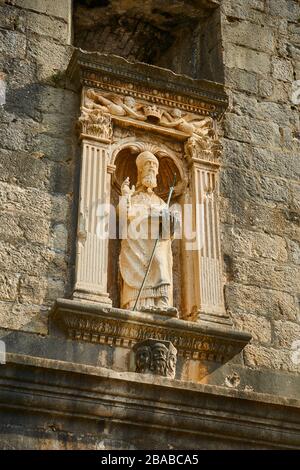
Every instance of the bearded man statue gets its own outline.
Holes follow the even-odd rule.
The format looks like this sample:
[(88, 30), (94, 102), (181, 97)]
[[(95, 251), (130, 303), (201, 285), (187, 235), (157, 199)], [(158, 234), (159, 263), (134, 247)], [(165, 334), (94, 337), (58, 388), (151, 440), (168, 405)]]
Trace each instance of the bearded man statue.
[[(126, 214), (126, 236), (122, 236), (121, 248), (119, 263), (121, 278), (121, 308), (132, 309), (138, 296), (150, 259), (156, 239), (159, 235), (159, 239), (148, 276), (136, 307), (137, 310), (166, 310), (172, 307), (172, 261), (171, 241), (174, 228), (173, 218), (167, 205), (153, 190), (157, 185), (157, 179), (159, 164), (158, 159), (149, 151), (144, 151), (138, 155), (136, 162), (138, 175), (136, 188), (129, 186), (129, 177), (124, 181), (121, 188), (123, 203), (123, 215)], [(120, 215), (121, 202), (118, 207)]]

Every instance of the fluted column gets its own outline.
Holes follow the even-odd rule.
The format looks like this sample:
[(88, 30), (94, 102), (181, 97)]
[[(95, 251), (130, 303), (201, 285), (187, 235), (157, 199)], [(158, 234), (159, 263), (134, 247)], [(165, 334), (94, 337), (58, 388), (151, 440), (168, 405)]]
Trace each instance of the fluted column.
[(81, 125), (81, 141), (82, 150), (78, 223), (76, 261), (76, 279), (73, 297), (80, 299), (102, 303), (111, 304), (107, 290), (108, 241), (107, 230), (105, 233), (105, 227), (109, 222), (110, 179), (109, 152), (112, 133), (111, 119), (109, 115), (103, 113), (98, 110), (94, 110), (89, 113), (84, 113), (79, 120)]
[(199, 137), (192, 137), (186, 143), (186, 154), (189, 162), (191, 174), (191, 196), (193, 208), (192, 223), (196, 236), (194, 246), (190, 256), (192, 260), (192, 265), (193, 289), (189, 290), (189, 303), (192, 307), (192, 316), (194, 320), (216, 324), (232, 325), (225, 310), (223, 288), (222, 260), (220, 246), (220, 237), (217, 193), (218, 189), (219, 153), (219, 145), (213, 140), (208, 139), (204, 140)]

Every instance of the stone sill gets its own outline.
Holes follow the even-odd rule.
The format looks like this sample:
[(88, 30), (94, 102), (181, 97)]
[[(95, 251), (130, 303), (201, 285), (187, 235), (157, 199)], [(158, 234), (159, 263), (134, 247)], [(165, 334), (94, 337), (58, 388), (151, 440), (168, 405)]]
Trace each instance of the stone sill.
[(180, 435), (188, 442), (191, 436), (195, 436), (201, 447), (201, 439), (212, 437), (221, 442), (229, 439), (239, 447), (246, 445), (252, 448), (295, 449), (300, 446), (300, 401), (245, 391), (230, 390), (223, 387), (189, 383), (166, 378), (155, 377), (142, 374), (116, 372), (103, 368), (8, 353), (6, 365), (0, 366), (0, 406), (7, 414), (8, 410), (15, 414), (16, 410), (38, 414), (40, 416), (62, 417), (68, 420), (78, 418), (89, 430), (92, 422), (102, 420), (131, 427), (136, 433), (145, 432), (167, 432), (170, 437)]
[(109, 380), (145, 385), (162, 387), (166, 389), (171, 388), (172, 390), (196, 392), (216, 397), (219, 400), (227, 398), (233, 398), (257, 403), (275, 405), (295, 408), (300, 410), (300, 399), (295, 399), (271, 395), (272, 394), (259, 393), (251, 391), (230, 389), (228, 387), (215, 385), (203, 384), (167, 378), (167, 377), (154, 376), (151, 374), (143, 374), (132, 372), (118, 372), (108, 368), (88, 365), (26, 355), (11, 353), (6, 353), (6, 364), (0, 365), (0, 377), (2, 377), (1, 370), (4, 370), (6, 366), (13, 364), (20, 366), (61, 371), (97, 377), (100, 380), (111, 379)]
[(250, 334), (233, 330), (229, 327), (220, 325), (215, 327), (208, 326), (197, 323), (155, 314), (135, 312), (110, 307), (95, 303), (74, 300), (58, 299), (51, 311), (50, 318), (65, 334), (69, 339), (89, 342), (99, 344), (105, 344), (131, 348), (136, 343), (149, 338), (167, 341), (171, 341), (177, 350), (179, 355), (189, 359), (210, 361), (221, 363), (226, 362), (240, 352), (252, 338)]

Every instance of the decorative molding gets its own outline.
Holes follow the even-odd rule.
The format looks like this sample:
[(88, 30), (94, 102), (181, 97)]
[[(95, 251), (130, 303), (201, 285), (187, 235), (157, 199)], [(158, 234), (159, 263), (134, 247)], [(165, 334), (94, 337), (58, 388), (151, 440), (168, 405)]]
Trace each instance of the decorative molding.
[(177, 108), (183, 111), (219, 119), (224, 113), (228, 105), (228, 99), (222, 84), (212, 82), (204, 80), (196, 80), (183, 75), (177, 74), (169, 70), (141, 63), (132, 63), (123, 58), (117, 56), (79, 50), (75, 50), (70, 62), (67, 72), (68, 78), (79, 85), (97, 88), (104, 91), (127, 95), (137, 99), (141, 99), (151, 103)]
[(133, 348), (135, 355), (136, 372), (141, 373), (146, 373), (154, 375), (159, 375), (172, 378), (175, 378), (177, 357), (177, 350), (170, 341), (158, 341), (155, 339), (150, 338), (150, 339), (136, 343)]
[(93, 304), (81, 301), (58, 299), (51, 312), (51, 318), (65, 333), (69, 339), (101, 344), (108, 344), (130, 348), (139, 342), (150, 339), (157, 341), (170, 341), (177, 350), (179, 355), (190, 359), (212, 361), (219, 363), (226, 362), (241, 351), (250, 340), (252, 336), (247, 333), (234, 331), (227, 326), (209, 327), (184, 320), (113, 308), (108, 307), (97, 303)]

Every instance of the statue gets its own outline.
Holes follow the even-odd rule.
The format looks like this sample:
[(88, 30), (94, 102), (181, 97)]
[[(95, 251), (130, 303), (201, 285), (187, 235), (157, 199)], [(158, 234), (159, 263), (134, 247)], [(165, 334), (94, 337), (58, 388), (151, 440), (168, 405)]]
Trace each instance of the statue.
[[(147, 150), (138, 155), (136, 162), (138, 173), (137, 186), (130, 188), (129, 178), (126, 178), (121, 187), (123, 205), (119, 203), (119, 214), (126, 214), (127, 228), (126, 237), (122, 238), (119, 262), (122, 281), (121, 292), (121, 308), (132, 309), (138, 296), (156, 239), (159, 235), (159, 241), (156, 248), (150, 271), (143, 289), (136, 310), (168, 310), (172, 305), (172, 258), (171, 243), (175, 225), (175, 218), (169, 210), (167, 204), (152, 191), (157, 185), (157, 177), (159, 165), (156, 156)], [(153, 227), (158, 229), (154, 234)]]
[(134, 98), (130, 96), (126, 96), (122, 98), (117, 95), (110, 93), (105, 96), (100, 93), (98, 93), (92, 89), (88, 89), (85, 97), (84, 104), (81, 108), (82, 113), (89, 113), (93, 110), (100, 110), (104, 113), (107, 113), (116, 116), (128, 116), (138, 120), (144, 121), (148, 118), (139, 110), (144, 106), (140, 104), (137, 104)]
[(194, 134), (202, 136), (207, 136), (205, 135), (213, 136), (213, 122), (211, 117), (204, 117), (200, 118), (192, 114), (188, 114), (183, 115), (179, 109), (175, 108), (170, 113), (164, 110), (162, 114), (162, 118), (160, 120), (160, 124), (165, 127), (177, 129), (189, 135), (193, 135)]

